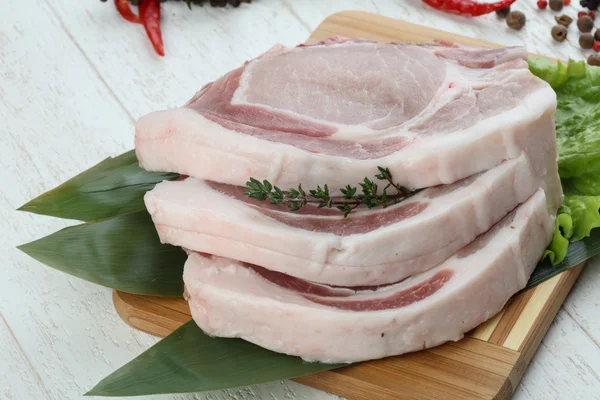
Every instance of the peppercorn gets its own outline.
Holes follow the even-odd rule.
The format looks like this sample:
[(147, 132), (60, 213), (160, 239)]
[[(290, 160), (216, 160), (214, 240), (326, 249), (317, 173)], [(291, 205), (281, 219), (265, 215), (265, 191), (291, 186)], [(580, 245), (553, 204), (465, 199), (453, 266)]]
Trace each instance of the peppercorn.
[(598, 54), (593, 54), (588, 57), (587, 63), (592, 66), (600, 66), (600, 55)]
[(596, 29), (595, 33), (594, 34), (594, 38), (596, 41), (600, 41), (600, 29)]
[(561, 11), (564, 5), (564, 1), (562, 0), (550, 0), (549, 3), (550, 9), (554, 10), (555, 11)]
[(509, 7), (503, 8), (496, 11), (497, 16), (501, 18), (506, 18), (510, 11), (510, 5)]
[(582, 33), (579, 38), (579, 42), (580, 46), (584, 49), (589, 49), (593, 47), (594, 41), (593, 35), (590, 33)]
[(567, 28), (564, 26), (559, 24), (554, 26), (551, 31), (552, 36), (555, 40), (560, 42), (566, 39), (567, 35)]
[(542, 9), (546, 9), (547, 5), (548, 5), (547, 0), (538, 0), (537, 3), (538, 8)]
[(564, 14), (560, 16), (555, 16), (555, 19), (557, 23), (565, 27), (568, 27), (573, 21), (573, 19), (567, 15), (565, 14)]
[(522, 29), (526, 22), (526, 18), (525, 14), (519, 11), (511, 11), (507, 16), (506, 21), (508, 26), (513, 29), (518, 30)]
[(577, 25), (580, 32), (585, 32), (583, 33), (589, 32), (593, 29), (594, 23), (591, 17), (590, 17), (586, 15), (582, 17), (577, 20)]
[(596, 10), (600, 4), (600, 0), (581, 0), (580, 2), (580, 6), (589, 8), (591, 10)]

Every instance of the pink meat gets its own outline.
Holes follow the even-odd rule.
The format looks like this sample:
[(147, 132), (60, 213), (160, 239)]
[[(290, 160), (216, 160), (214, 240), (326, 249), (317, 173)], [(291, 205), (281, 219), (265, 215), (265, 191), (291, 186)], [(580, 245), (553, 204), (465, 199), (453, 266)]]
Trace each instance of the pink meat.
[(552, 120), (556, 97), (551, 88), (528, 71), (523, 48), (490, 49), (341, 40), (330, 40), (313, 45), (290, 48), (279, 46), (204, 87), (185, 107), (153, 113), (141, 119), (136, 126), (136, 150), (142, 166), (149, 170), (166, 170), (240, 186), (250, 177), (269, 180), (283, 187), (329, 183), (331, 187), (343, 186), (359, 177), (370, 176), (378, 165), (389, 167), (399, 183), (412, 188), (422, 188), (452, 182), (491, 168), (504, 160), (517, 157), (522, 152), (521, 140)]
[(508, 299), (524, 286), (550, 239), (554, 228), (554, 213), (548, 210), (544, 191), (540, 189), (528, 200), (493, 228), (457, 254), (430, 270), (393, 285), (372, 290), (333, 292), (318, 292), (294, 285), (287, 285), (285, 279), (274, 281), (237, 261), (213, 256), (207, 257), (191, 253), (185, 265), (184, 279), (193, 318), (206, 333), (216, 336), (241, 338), (275, 351), (325, 362), (352, 362), (379, 358), (419, 350), (462, 338), (463, 334), (500, 311)]
[(492, 226), (541, 187), (547, 192), (548, 210), (554, 213), (561, 203), (562, 195), (557, 169), (554, 138), (546, 134), (546, 129), (552, 130), (552, 126), (543, 126), (534, 134), (529, 135), (525, 153), (496, 167), (452, 184), (425, 189), (401, 203), (384, 209), (357, 209), (346, 218), (337, 210), (308, 206), (299, 213), (290, 212), (285, 207), (252, 200), (243, 194), (243, 188), (190, 178), (183, 181), (161, 183), (145, 195), (145, 202), (163, 242), (202, 252), (235, 259), (310, 281), (339, 286), (356, 286), (389, 284), (426, 270), (446, 259)]
[(387, 209), (382, 212), (366, 212), (359, 213), (351, 218), (336, 219), (333, 224), (331, 218), (325, 217), (298, 218), (290, 213), (267, 210), (261, 210), (264, 214), (272, 218), (289, 226), (315, 232), (331, 233), (338, 236), (347, 236), (371, 232), (384, 227), (395, 224), (415, 216), (425, 210), (430, 203), (408, 200), (401, 204)]
[(453, 276), (453, 270), (442, 270), (426, 280), (418, 283), (401, 291), (395, 292), (391, 295), (375, 298), (359, 300), (348, 300), (332, 298), (323, 298), (316, 295), (305, 295), (304, 297), (313, 302), (342, 310), (361, 311), (374, 311), (394, 309), (404, 307), (422, 300), (432, 295), (444, 286), (447, 281)]
[[(289, 275), (283, 273), (270, 270), (253, 264), (243, 263), (244, 266), (251, 269), (265, 279), (278, 285), (304, 294), (313, 294), (318, 296), (333, 297), (343, 297), (352, 295), (360, 291), (374, 291), (378, 289), (396, 284), (398, 282), (389, 284), (374, 286), (352, 286), (348, 287), (328, 285), (312, 282)], [(211, 257), (212, 255), (204, 253), (197, 253), (206, 257)]]

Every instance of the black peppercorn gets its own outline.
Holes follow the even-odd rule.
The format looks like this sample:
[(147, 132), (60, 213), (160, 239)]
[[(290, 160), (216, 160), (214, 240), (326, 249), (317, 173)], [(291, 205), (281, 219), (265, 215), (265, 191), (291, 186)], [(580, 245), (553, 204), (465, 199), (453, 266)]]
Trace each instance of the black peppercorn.
[(564, 14), (560, 16), (555, 16), (555, 19), (557, 23), (563, 26), (568, 27), (573, 21), (573, 19), (567, 15), (565, 14)]
[(567, 35), (567, 29), (565, 26), (561, 25), (556, 25), (552, 28), (551, 33), (553, 38), (558, 41), (562, 41), (566, 39)]
[(497, 16), (501, 18), (506, 18), (510, 11), (510, 5), (509, 7), (503, 8), (496, 11)]
[(593, 19), (589, 16), (585, 15), (578, 19), (577, 22), (578, 29), (582, 32), (589, 32), (593, 29), (594, 23)]
[(561, 11), (564, 5), (564, 1), (562, 0), (550, 0), (549, 3), (550, 10), (551, 9), (555, 11)]
[(519, 30), (525, 25), (526, 21), (526, 19), (525, 14), (519, 11), (511, 11), (507, 16), (506, 21), (508, 26), (513, 29), (518, 30)]
[(589, 8), (591, 10), (596, 10), (600, 4), (600, 0), (581, 0), (580, 2), (580, 6)]
[(594, 34), (594, 38), (596, 41), (600, 41), (600, 29), (596, 29), (595, 33)]
[(580, 46), (584, 49), (589, 49), (593, 47), (594, 42), (594, 38), (592, 34), (590, 33), (582, 33), (579, 38), (579, 42)]
[(600, 66), (600, 55), (597, 54), (593, 54), (589, 56), (587, 61), (589, 65), (594, 66)]

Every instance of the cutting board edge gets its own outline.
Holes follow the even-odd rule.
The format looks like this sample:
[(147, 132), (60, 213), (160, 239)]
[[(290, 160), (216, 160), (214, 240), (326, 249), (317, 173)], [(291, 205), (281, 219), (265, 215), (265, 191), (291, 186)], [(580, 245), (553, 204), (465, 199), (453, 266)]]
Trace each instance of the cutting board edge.
[[(431, 36), (431, 33), (444, 35), (444, 41), (452, 42), (455, 41), (467, 45), (472, 45), (488, 47), (504, 47), (499, 44), (475, 38), (471, 38), (450, 32), (424, 26), (405, 21), (401, 19), (388, 17), (358, 10), (345, 10), (330, 15), (324, 19), (310, 35), (306, 43), (312, 43), (333, 36), (345, 36), (337, 34), (335, 31), (328, 29), (328, 25), (334, 25), (339, 21), (349, 22), (358, 21), (375, 18), (382, 22), (377, 25), (393, 32), (399, 31), (398, 22), (403, 25), (403, 32), (409, 32), (416, 38), (422, 37), (424, 39), (411, 41), (415, 43), (427, 43), (431, 42), (431, 38), (426, 38), (425, 31)], [(322, 36), (320, 32), (327, 32), (331, 35)]]

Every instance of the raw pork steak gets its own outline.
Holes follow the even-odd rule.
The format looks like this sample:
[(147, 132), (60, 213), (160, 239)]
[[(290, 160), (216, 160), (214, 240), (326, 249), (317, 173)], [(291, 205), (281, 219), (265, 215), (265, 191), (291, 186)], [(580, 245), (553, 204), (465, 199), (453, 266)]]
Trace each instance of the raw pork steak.
[(458, 340), (468, 331), (498, 312), (512, 295), (523, 287), (549, 241), (554, 228), (554, 214), (548, 211), (544, 191), (540, 189), (527, 201), (486, 233), (436, 267), (397, 284), (372, 290), (354, 290), (318, 285), (229, 259), (191, 253), (185, 266), (184, 279), (193, 318), (207, 334), (225, 337), (239, 337), (271, 350), (325, 362), (352, 362), (385, 357), (435, 346), (450, 340)]
[(540, 187), (545, 189), (548, 199), (548, 210), (553, 214), (560, 204), (562, 195), (555, 154), (551, 153), (540, 154), (543, 160), (531, 160), (524, 154), (487, 171), (452, 184), (426, 189), (401, 203), (387, 208), (353, 212), (346, 218), (337, 210), (308, 207), (297, 213), (288, 212), (285, 207), (255, 201), (243, 195), (243, 188), (189, 178), (183, 181), (163, 182), (145, 196), (146, 206), (153, 219), (162, 242), (197, 251), (240, 260), (315, 282), (347, 286), (379, 285), (396, 282), (430, 268), (449, 257), (491, 227), (519, 204), (525, 201)]
[(185, 107), (152, 113), (140, 119), (136, 126), (136, 149), (141, 165), (148, 170), (170, 171), (240, 186), (250, 177), (265, 179), (285, 188), (301, 183), (307, 187), (325, 183), (337, 188), (373, 174), (377, 166), (389, 167), (395, 179), (406, 187), (419, 188), (450, 183), (496, 166), (504, 160), (519, 157), (529, 135), (535, 135), (541, 130), (550, 135), (554, 133), (553, 118), (557, 98), (551, 88), (528, 71), (523, 48), (494, 49), (339, 40), (330, 40), (312, 45), (293, 48), (276, 47), (203, 88)]

